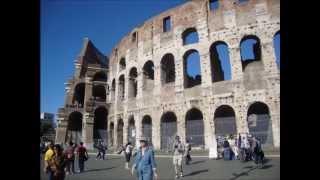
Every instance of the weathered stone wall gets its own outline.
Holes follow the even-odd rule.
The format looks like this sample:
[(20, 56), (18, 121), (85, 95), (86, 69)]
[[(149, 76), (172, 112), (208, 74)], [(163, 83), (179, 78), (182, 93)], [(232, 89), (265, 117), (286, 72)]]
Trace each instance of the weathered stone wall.
[[(207, 0), (194, 0), (164, 12), (159, 15), (148, 20), (140, 26), (136, 28), (121, 40), (115, 47), (110, 56), (108, 69), (104, 70), (108, 73), (107, 87), (111, 87), (112, 80), (116, 81), (115, 99), (111, 102), (111, 93), (107, 90), (107, 96), (106, 106), (109, 112), (108, 121), (108, 128), (110, 123), (114, 123), (114, 142), (117, 147), (117, 133), (118, 119), (122, 119), (124, 123), (123, 139), (125, 144), (127, 137), (127, 130), (129, 117), (133, 116), (135, 121), (137, 141), (141, 133), (143, 115), (149, 115), (152, 119), (152, 137), (155, 148), (160, 148), (160, 119), (164, 112), (173, 111), (177, 117), (178, 133), (185, 141), (185, 118), (187, 111), (194, 107), (202, 111), (204, 124), (205, 147), (210, 146), (214, 131), (214, 112), (220, 105), (229, 105), (234, 109), (236, 118), (237, 132), (242, 133), (248, 132), (247, 115), (249, 106), (255, 102), (263, 102), (268, 106), (272, 122), (273, 142), (275, 147), (280, 147), (280, 95), (279, 91), (280, 81), (280, 72), (276, 65), (273, 44), (273, 37), (280, 29), (280, 0), (250, 0), (245, 3), (239, 4), (237, 0), (220, 0), (218, 9), (213, 10), (209, 9)], [(228, 46), (231, 68), (231, 80), (212, 83), (210, 64), (210, 46), (217, 41), (224, 41)], [(200, 57), (202, 84), (185, 90), (184, 85), (183, 54), (190, 49), (198, 50)], [(242, 38), (247, 35), (255, 35), (260, 39), (261, 47), (261, 61), (251, 64), (243, 73), (240, 54), (240, 43)], [(168, 85), (162, 85), (160, 78), (160, 62), (163, 56), (168, 53), (173, 54), (175, 66), (175, 82)], [(154, 81), (147, 81), (155, 84), (153, 88), (143, 91), (143, 66), (149, 59), (154, 63)], [(88, 144), (92, 143), (92, 132), (93, 110), (88, 112), (85, 105), (83, 112), (84, 116), (84, 141)], [(137, 96), (128, 100), (129, 74), (132, 67), (137, 67), (138, 78)], [(192, 27), (196, 28), (199, 38), (199, 43), (182, 46), (182, 31)], [(123, 74), (125, 78), (125, 98), (123, 102), (119, 102), (119, 77)], [(163, 33), (163, 19), (169, 15), (171, 19), (171, 30)], [(86, 78), (86, 102), (90, 100), (90, 78)], [(126, 61), (126, 69), (119, 71), (119, 62), (123, 56)], [(137, 32), (136, 41), (132, 41), (132, 34)], [(69, 87), (70, 91), (68, 96), (72, 97), (73, 87)], [(59, 132), (56, 138), (61, 137)], [(64, 115), (65, 120), (68, 115)]]

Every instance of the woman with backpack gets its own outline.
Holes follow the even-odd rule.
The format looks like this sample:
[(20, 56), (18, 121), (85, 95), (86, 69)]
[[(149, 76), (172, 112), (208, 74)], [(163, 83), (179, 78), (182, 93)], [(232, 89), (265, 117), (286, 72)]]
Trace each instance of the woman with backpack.
[(126, 161), (125, 165), (125, 169), (130, 169), (129, 166), (130, 159), (132, 154), (133, 146), (132, 147), (131, 142), (128, 142), (125, 147), (125, 151), (124, 152)]
[(73, 143), (74, 142), (70, 141), (68, 146), (65, 151), (66, 161), (66, 174), (75, 174), (74, 165), (75, 158), (74, 149)]

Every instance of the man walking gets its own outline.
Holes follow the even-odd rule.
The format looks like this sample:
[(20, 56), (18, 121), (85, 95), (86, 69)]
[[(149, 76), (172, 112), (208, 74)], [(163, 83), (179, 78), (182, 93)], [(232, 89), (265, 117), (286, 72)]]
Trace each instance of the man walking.
[(185, 147), (183, 143), (180, 141), (180, 137), (178, 136), (176, 136), (175, 141), (173, 145), (173, 153), (174, 151), (173, 158), (173, 162), (175, 169), (175, 174), (176, 174), (175, 178), (179, 178), (179, 174), (180, 172), (180, 177), (183, 177), (182, 162), (183, 156), (185, 151)]
[(80, 142), (80, 145), (77, 150), (78, 159), (79, 165), (80, 173), (84, 171), (84, 164), (85, 162), (88, 158), (89, 157), (86, 149), (83, 145), (83, 142)]

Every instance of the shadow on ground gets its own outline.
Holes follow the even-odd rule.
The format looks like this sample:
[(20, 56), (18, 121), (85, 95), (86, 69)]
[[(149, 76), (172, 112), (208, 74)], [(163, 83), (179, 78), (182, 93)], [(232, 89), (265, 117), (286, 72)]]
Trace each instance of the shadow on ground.
[(108, 168), (94, 169), (90, 169), (84, 172), (89, 172), (102, 171), (109, 170), (117, 167), (110, 167)]
[(186, 177), (187, 176), (191, 176), (199, 174), (204, 172), (208, 172), (210, 170), (206, 169), (205, 170), (201, 170), (195, 171), (184, 176)]

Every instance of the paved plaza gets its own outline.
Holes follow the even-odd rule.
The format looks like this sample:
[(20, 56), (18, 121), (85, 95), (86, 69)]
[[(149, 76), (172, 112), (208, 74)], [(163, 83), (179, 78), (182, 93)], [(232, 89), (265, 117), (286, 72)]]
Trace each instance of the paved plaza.
[[(193, 160), (189, 166), (184, 166), (184, 173), (185, 177), (179, 179), (188, 180), (196, 180), (200, 179), (213, 180), (276, 180), (280, 179), (280, 157), (268, 157), (265, 166), (262, 168), (257, 168), (253, 162), (248, 162), (244, 163), (237, 161), (211, 160), (205, 157), (194, 157)], [(106, 160), (96, 160), (93, 154), (91, 154), (89, 159), (86, 164), (86, 172), (80, 174), (68, 175), (65, 180), (122, 180), (126, 179), (133, 180), (138, 179), (134, 176), (131, 176), (130, 171), (124, 169), (124, 157), (117, 155), (109, 155)], [(171, 157), (162, 157), (156, 157), (159, 180), (173, 180), (175, 175)], [(41, 167), (41, 180), (47, 180), (48, 178), (43, 172)], [(76, 170), (78, 169), (77, 163), (75, 164)]]

